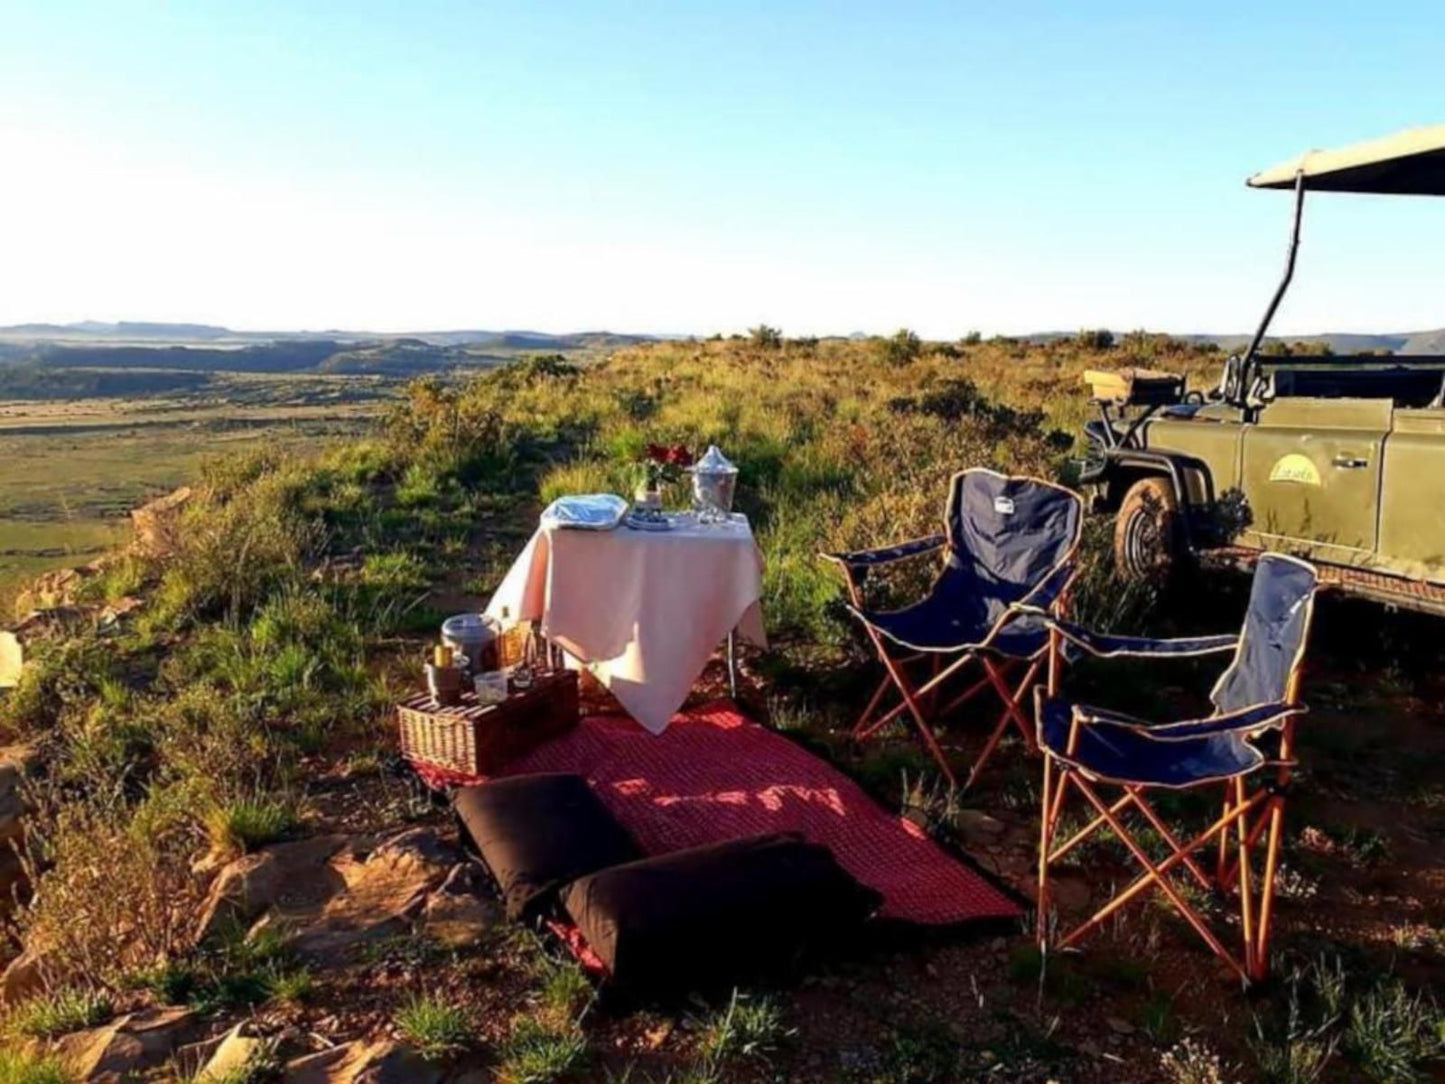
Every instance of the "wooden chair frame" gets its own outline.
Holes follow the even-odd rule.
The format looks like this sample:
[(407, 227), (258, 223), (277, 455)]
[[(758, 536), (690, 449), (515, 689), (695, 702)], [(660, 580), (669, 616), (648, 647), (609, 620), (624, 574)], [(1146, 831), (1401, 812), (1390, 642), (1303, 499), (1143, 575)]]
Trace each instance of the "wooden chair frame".
[[(1261, 769), (1271, 780), (1250, 790), (1242, 774), (1224, 781), (1223, 813), (1206, 829), (1184, 842), (1170, 829), (1145, 798), (1146, 786), (1108, 782), (1058, 759), (1045, 744), (1040, 826), (1036, 938), (1042, 950), (1049, 947), (1049, 872), (1063, 857), (1103, 827), (1112, 830), (1144, 871), (1077, 927), (1056, 937), (1055, 947), (1066, 948), (1077, 943), (1123, 907), (1156, 888), (1210, 948), (1247, 984), (1266, 979), (1285, 806), (1292, 775), (1296, 716), (1303, 710), (1298, 699), (1303, 651), (1290, 671), (1285, 702), (1294, 709), (1281, 721), (1279, 756)], [(1241, 918), (1242, 946), (1232, 953), (1169, 879), (1182, 872), (1206, 890), (1223, 895), (1237, 893)], [(1156, 863), (1124, 825), (1122, 816), (1131, 811), (1139, 813), (1167, 844), (1171, 853)], [(1089, 823), (1061, 843), (1055, 839), (1064, 804), (1071, 791), (1082, 796), (1095, 815)], [(1048, 696), (1057, 695), (1062, 646), (1057, 628), (1050, 634)], [(1217, 856), (1212, 876), (1195, 858), (1213, 842), (1217, 842)], [(1267, 834), (1262, 871), (1257, 882), (1253, 864), (1261, 837)], [(1074, 753), (1081, 723), (1076, 717), (1070, 731), (1067, 753)], [(1106, 799), (1102, 787), (1116, 788), (1120, 796)]]
[[(919, 651), (901, 656), (890, 652), (887, 639), (874, 626), (865, 623), (865, 629), (886, 671), (850, 733), (854, 741), (862, 743), (907, 712), (951, 787), (959, 786), (930, 721), (949, 714), (987, 689), (992, 689), (1002, 702), (1002, 710), (963, 785), (964, 790), (973, 785), (1011, 726), (1016, 727), (1030, 754), (1037, 752), (1034, 727), (1024, 710), (1025, 697), (1039, 679), (1048, 653), (1042, 651), (1032, 658), (1018, 659), (993, 652), (989, 646), (1010, 621), (1026, 611), (1022, 606), (1004, 615), (981, 644), (958, 653), (946, 667), (942, 664), (948, 653)], [(941, 687), (976, 660), (984, 673), (940, 708), (936, 705)], [(851, 601), (856, 608), (863, 609), (862, 582), (850, 565), (833, 555), (824, 555), (843, 567)], [(932, 658), (932, 675), (919, 685), (910, 680), (908, 665)], [(899, 702), (886, 711), (878, 712), (890, 689), (896, 692)], [(1056, 608), (1061, 617), (1065, 611), (1069, 587), (1065, 587)], [(1010, 683), (1010, 675), (1021, 667), (1024, 672), (1017, 684)]]

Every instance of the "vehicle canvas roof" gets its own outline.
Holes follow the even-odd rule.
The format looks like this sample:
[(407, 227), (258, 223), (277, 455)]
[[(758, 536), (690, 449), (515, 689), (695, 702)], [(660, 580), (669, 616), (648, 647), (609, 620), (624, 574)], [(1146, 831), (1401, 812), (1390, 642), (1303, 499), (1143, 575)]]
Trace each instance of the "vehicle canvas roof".
[(1249, 177), (1246, 183), (1254, 188), (1293, 189), (1298, 175), (1302, 173), (1306, 190), (1386, 194), (1445, 195), (1445, 124), (1408, 129), (1392, 135), (1334, 150), (1312, 150), (1284, 163)]

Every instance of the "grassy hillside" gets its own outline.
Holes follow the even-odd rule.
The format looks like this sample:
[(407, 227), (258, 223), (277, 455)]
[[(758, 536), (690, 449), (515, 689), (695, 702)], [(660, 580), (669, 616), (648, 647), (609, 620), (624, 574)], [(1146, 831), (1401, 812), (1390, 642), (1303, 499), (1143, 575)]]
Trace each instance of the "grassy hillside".
[(87, 562), (125, 539), (129, 509), (194, 478), (205, 460), (262, 445), (308, 453), (335, 437), (354, 436), (401, 391), (398, 383), (356, 376), (198, 374), (149, 370), (40, 370), (32, 398), (5, 381), (13, 371), (0, 366), (0, 624), (9, 617), (14, 596), (26, 580), (42, 572)]
[[(1204, 1073), (1214, 1050), (1233, 1066), (1316, 1064), (1341, 1081), (1392, 1064), (1412, 1073), (1440, 1051), (1436, 1007), (1408, 991), (1439, 978), (1445, 918), (1426, 904), (1398, 905), (1385, 929), (1370, 894), (1380, 855), (1411, 876), (1435, 862), (1445, 793), (1426, 756), (1386, 759), (1388, 727), (1413, 727), (1400, 749), (1440, 747), (1439, 667), (1424, 663), (1428, 637), (1391, 633), (1354, 616), (1350, 651), (1331, 654), (1327, 631), (1311, 685), (1324, 711), (1319, 807), (1307, 815), (1326, 843), (1290, 849), (1291, 877), (1330, 897), (1332, 911), (1312, 913), (1303, 893), (1284, 916), (1288, 982), (1247, 1007), (1155, 908), (1139, 909), (1086, 956), (1043, 965), (1024, 938), (910, 944), (844, 963), (804, 989), (750, 995), (737, 1007), (617, 1018), (595, 1009), (576, 969), (517, 936), (452, 954), (408, 941), (364, 962), (366, 1016), (354, 1012), (359, 973), (307, 973), (308, 995), (296, 999), (298, 962), (236, 943), (191, 945), (187, 925), (215, 862), (284, 837), (447, 821), (382, 768), (395, 759), (389, 702), (416, 683), (420, 649), (442, 615), (490, 592), (547, 500), (564, 492), (629, 491), (646, 443), (719, 444), (741, 468), (738, 505), (751, 516), (766, 562), (764, 606), (774, 650), (750, 662), (761, 683), (753, 708), (940, 832), (971, 823), (906, 734), (862, 753), (846, 741), (847, 723), (874, 679), (819, 550), (872, 546), (936, 531), (950, 474), (972, 464), (1066, 479), (1085, 404), (1078, 378), (1085, 367), (1146, 363), (1213, 380), (1214, 352), (1139, 335), (1107, 348), (1093, 336), (1031, 348), (1013, 343), (926, 344), (903, 332), (887, 340), (673, 342), (625, 349), (586, 370), (554, 357), (507, 365), (458, 384), (423, 379), (363, 434), (319, 448), (267, 446), (208, 462), (182, 520), (178, 551), (163, 559), (121, 558), (83, 589), (91, 601), (138, 593), (146, 606), (117, 633), (79, 633), (43, 646), (20, 688), (0, 702), (0, 739), (38, 742), (48, 764), (34, 821), (45, 869), (18, 933), (46, 948), (54, 989), (104, 994), (107, 1008), (185, 1000), (225, 1024), (265, 1007), (300, 1029), (352, 1027), (359, 1033), (418, 1034), (418, 997), (449, 1029), (438, 1053), (513, 1079), (942, 1081), (988, 1075), (1001, 1079), (1159, 1080), (1165, 1050)], [(1103, 523), (1090, 525), (1078, 615), (1115, 628), (1196, 629), (1239, 620), (1238, 583), (1165, 605), (1112, 579)], [(1037, 797), (1036, 766), (1015, 749), (977, 802), (1025, 854)], [(1080, 687), (1160, 715), (1187, 701), (1204, 670), (1190, 662), (1165, 681), (1143, 667), (1080, 680)], [(1101, 878), (1120, 868), (1107, 847), (1087, 860)], [(1340, 819), (1355, 801), (1375, 802), (1348, 823)], [(498, 989), (516, 1020), (495, 1019)]]

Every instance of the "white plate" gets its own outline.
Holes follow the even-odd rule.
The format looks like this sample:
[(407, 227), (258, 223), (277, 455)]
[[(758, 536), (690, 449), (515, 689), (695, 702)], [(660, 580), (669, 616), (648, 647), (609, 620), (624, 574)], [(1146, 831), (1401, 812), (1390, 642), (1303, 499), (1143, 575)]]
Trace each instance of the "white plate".
[(671, 531), (678, 525), (674, 516), (666, 515), (661, 520), (644, 519), (632, 514), (628, 514), (623, 521), (623, 525), (631, 529), (646, 531)]

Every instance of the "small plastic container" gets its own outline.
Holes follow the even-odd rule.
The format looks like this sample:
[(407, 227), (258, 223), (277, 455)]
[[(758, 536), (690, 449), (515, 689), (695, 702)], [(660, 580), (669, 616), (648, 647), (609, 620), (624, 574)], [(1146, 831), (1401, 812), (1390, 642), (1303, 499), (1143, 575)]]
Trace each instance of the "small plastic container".
[(506, 701), (508, 694), (508, 678), (505, 671), (493, 670), (477, 673), (473, 679), (473, 685), (477, 700), (479, 705), (497, 704)]
[(495, 622), (481, 614), (469, 613), (449, 617), (443, 623), (441, 629), (442, 642), (452, 647), (460, 654), (466, 655), (471, 661), (471, 671), (474, 673), (496, 668), (498, 629)]

